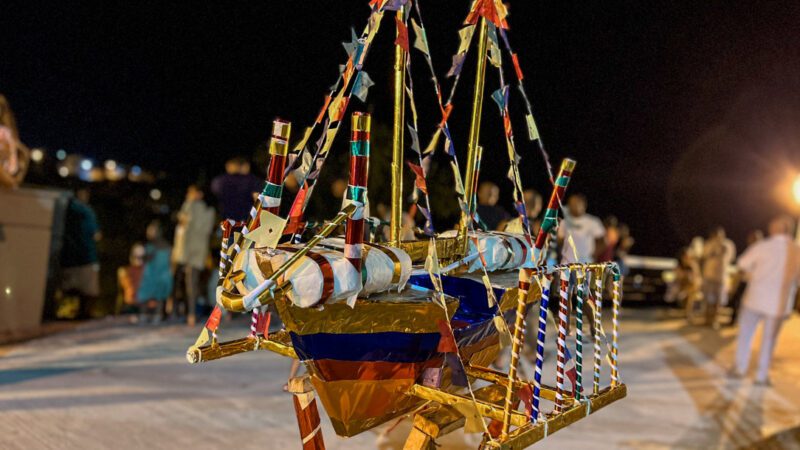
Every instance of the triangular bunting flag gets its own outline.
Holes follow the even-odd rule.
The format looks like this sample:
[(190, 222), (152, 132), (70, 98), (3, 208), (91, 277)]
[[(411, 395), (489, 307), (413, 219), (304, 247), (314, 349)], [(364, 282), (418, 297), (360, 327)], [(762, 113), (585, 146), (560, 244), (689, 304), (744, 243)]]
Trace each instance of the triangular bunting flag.
[(414, 128), (409, 124), (406, 126), (408, 126), (409, 132), (412, 140), (411, 147), (417, 154), (420, 154), (420, 146), (418, 134), (416, 129)]
[(402, 48), (407, 52), (409, 52), (409, 46), (408, 31), (406, 26), (399, 18), (395, 17), (397, 28), (397, 35), (396, 39), (394, 43)]
[(488, 29), (489, 27), (489, 59), (491, 64), (495, 67), (499, 68), (502, 64), (502, 58), (497, 35), (496, 27), (490, 23)]
[(459, 75), (461, 71), (466, 57), (466, 53), (460, 53), (453, 56), (452, 63), (451, 67), (446, 76), (451, 77)]
[(356, 76), (352, 90), (352, 94), (356, 96), (361, 102), (366, 102), (368, 91), (369, 88), (375, 84), (373, 81), (365, 71), (360, 71)]
[(416, 48), (422, 52), (426, 55), (429, 55), (429, 49), (426, 35), (425, 30), (420, 27), (413, 18), (410, 21), (415, 34), (414, 48)]
[(532, 114), (526, 114), (526, 119), (529, 138), (531, 141), (540, 139), (540, 135)]
[(352, 57), (354, 54), (358, 46), (358, 37), (354, 29), (351, 27), (351, 42), (343, 42), (342, 44), (348, 55), (348, 56)]
[(468, 50), (473, 35), (475, 30), (475, 25), (470, 25), (462, 28), (458, 31), (460, 39), (459, 47), (457, 53), (457, 54), (466, 53)]
[(508, 96), (508, 88), (509, 87), (505, 86), (500, 88), (493, 92), (491, 96), (500, 109), (500, 113), (503, 114), (506, 108)]
[(416, 178), (415, 183), (416, 188), (417, 188), (427, 195), (428, 192), (425, 179), (424, 172), (421, 166), (411, 163), (409, 160), (407, 163), (411, 169), (415, 174)]

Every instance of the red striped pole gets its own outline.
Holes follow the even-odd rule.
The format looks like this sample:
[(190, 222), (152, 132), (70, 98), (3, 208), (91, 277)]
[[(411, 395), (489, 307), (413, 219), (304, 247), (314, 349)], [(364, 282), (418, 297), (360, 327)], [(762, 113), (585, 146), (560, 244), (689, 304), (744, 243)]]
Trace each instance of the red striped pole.
[(321, 428), (321, 422), (314, 391), (309, 381), (308, 376), (302, 377), (291, 378), (288, 383), (288, 389), (293, 395), (293, 401), (301, 439), (303, 450), (325, 450), (325, 446)]
[[(278, 215), (280, 207), (288, 149), (288, 142), (291, 131), (291, 123), (277, 117), (273, 122), (272, 132), (269, 147), (270, 159), (267, 180), (257, 203), (251, 211), (251, 217), (248, 229), (252, 230), (260, 226), (260, 214), (262, 210)], [(257, 308), (252, 311), (251, 318), (250, 336), (254, 337), (260, 334), (259, 324), (269, 323), (269, 312), (264, 308)], [(268, 333), (268, 329), (262, 330), (265, 337)]]
[[(535, 248), (539, 250), (535, 252), (537, 258), (539, 257), (541, 249), (544, 247), (545, 241), (550, 231), (554, 229), (557, 225), (558, 211), (575, 165), (575, 161), (570, 159), (563, 159), (559, 173), (554, 183), (554, 187), (535, 243)], [(533, 262), (538, 266), (538, 260)]]
[(364, 234), (364, 210), (367, 199), (367, 187), (370, 144), (370, 133), (371, 117), (368, 113), (353, 112), (352, 119), (350, 169), (349, 180), (346, 197), (346, 202), (356, 204), (357, 208), (354, 214), (347, 220), (344, 253), (360, 275), (362, 263), (362, 245)]
[(561, 413), (564, 405), (564, 397), (565, 389), (564, 385), (565, 377), (566, 353), (566, 343), (567, 329), (569, 318), (568, 305), (569, 271), (562, 271), (560, 274), (560, 291), (558, 321), (557, 354), (557, 361), (556, 382), (557, 388), (555, 406), (555, 413)]
[[(566, 189), (575, 166), (575, 161), (568, 159), (564, 159), (554, 186), (545, 216), (536, 241), (531, 257), (535, 265), (539, 264), (540, 255), (548, 232), (557, 225), (558, 207)], [(516, 311), (516, 317), (512, 343), (511, 358), (508, 375), (509, 380), (515, 381), (517, 377), (517, 368), (519, 357), (523, 347), (525, 307), (533, 270), (529, 268), (522, 268), (519, 273), (518, 286), (518, 301)], [(534, 377), (534, 388), (532, 406), (532, 421), (537, 421), (539, 416), (539, 408), (542, 370), (544, 354), (544, 342), (546, 334), (546, 317), (549, 299), (550, 280), (546, 277), (542, 292), (542, 298), (540, 304), (540, 313), (537, 337), (536, 366)], [(502, 434), (505, 438), (509, 434), (513, 394), (513, 384), (509, 384), (506, 394)]]
[(269, 152), (271, 156), (268, 170), (267, 183), (264, 189), (262, 203), (263, 209), (274, 214), (279, 214), (287, 157), (289, 147), (288, 142), (291, 130), (291, 123), (279, 118), (273, 121), (272, 135), (269, 146)]

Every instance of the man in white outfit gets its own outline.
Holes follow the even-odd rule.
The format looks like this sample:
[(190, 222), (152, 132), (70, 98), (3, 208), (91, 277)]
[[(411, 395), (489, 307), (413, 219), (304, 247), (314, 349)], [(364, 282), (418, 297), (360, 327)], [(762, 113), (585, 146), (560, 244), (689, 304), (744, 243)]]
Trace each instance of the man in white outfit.
[(752, 338), (759, 323), (764, 321), (756, 382), (762, 385), (769, 385), (769, 369), (774, 349), (782, 323), (791, 313), (793, 306), (792, 302), (797, 284), (800, 280), (800, 247), (791, 239), (792, 220), (786, 217), (778, 217), (769, 224), (769, 237), (754, 244), (738, 259), (737, 266), (748, 275), (748, 284), (744, 296), (739, 321), (739, 333), (737, 343), (736, 361), (733, 375), (741, 377), (746, 373), (750, 358)]

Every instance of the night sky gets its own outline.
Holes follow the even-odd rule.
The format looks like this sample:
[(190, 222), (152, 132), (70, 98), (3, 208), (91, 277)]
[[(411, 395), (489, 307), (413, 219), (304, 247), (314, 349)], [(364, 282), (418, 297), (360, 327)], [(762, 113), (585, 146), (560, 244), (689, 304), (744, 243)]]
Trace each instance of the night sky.
[[(614, 214), (630, 225), (637, 242), (633, 253), (671, 255), (694, 234), (704, 234), (713, 224), (723, 224), (740, 246), (747, 230), (760, 226), (774, 213), (791, 211), (787, 184), (794, 167), (800, 168), (800, 4), (796, 2), (548, 2), (537, 0), (515, 0), (510, 3), (511, 42), (521, 59), (527, 88), (545, 144), (555, 164), (566, 155), (579, 160), (570, 191), (587, 193), (593, 215)], [(169, 172), (171, 178), (188, 181), (220, 172), (225, 159), (233, 155), (252, 156), (268, 137), (272, 119), (279, 116), (293, 121), (296, 136), (313, 120), (346, 55), (340, 43), (349, 39), (351, 25), (360, 32), (368, 16), (367, 0), (261, 1), (255, 2), (184, 2), (178, 6), (159, 2), (53, 2), (45, 7), (31, 2), (3, 5), (0, 47), (0, 88), (15, 110), (22, 138), (30, 147), (64, 148), (101, 160), (108, 158)], [(436, 68), (443, 80), (458, 44), (457, 30), (468, 9), (468, 0), (423, 0), (421, 5)], [(385, 20), (365, 68), (375, 82), (366, 105), (354, 99), (350, 107), (374, 112), (374, 126), (390, 126), (393, 23)], [(510, 209), (510, 184), (505, 179), (507, 161), (497, 109), (488, 97), (484, 106), (482, 177), (502, 184), (504, 205)], [(546, 173), (537, 149), (526, 137), (520, 97), (511, 95), (512, 112), (526, 184), (547, 192)], [(426, 67), (418, 52), (412, 59), (423, 146), (438, 120)], [(451, 125), (459, 154), (464, 157), (474, 62), (474, 48), (460, 85)], [(499, 87), (495, 70), (488, 68), (487, 94)], [(372, 154), (384, 157), (391, 149), (377, 142)], [(345, 153), (346, 128), (334, 152)]]

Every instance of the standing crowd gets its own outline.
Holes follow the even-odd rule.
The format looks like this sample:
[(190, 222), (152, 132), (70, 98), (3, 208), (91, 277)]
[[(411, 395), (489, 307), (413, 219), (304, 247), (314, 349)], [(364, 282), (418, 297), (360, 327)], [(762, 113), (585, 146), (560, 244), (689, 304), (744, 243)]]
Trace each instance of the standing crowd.
[(763, 328), (757, 367), (756, 382), (763, 385), (769, 385), (769, 367), (781, 327), (795, 307), (797, 287), (800, 282), (800, 246), (791, 235), (796, 225), (790, 217), (780, 216), (769, 222), (767, 236), (757, 230), (749, 234), (745, 251), (737, 258), (735, 246), (721, 227), (714, 229), (706, 239), (695, 238), (690, 246), (680, 251), (675, 280), (668, 289), (667, 300), (681, 304), (685, 309), (690, 324), (701, 323), (719, 330), (721, 319), (720, 309), (724, 306), (731, 311), (729, 326), (738, 322), (739, 326), (735, 361), (729, 374), (734, 377), (742, 377), (747, 373), (751, 354), (751, 347), (755, 333), (760, 324)]
[(250, 172), (250, 164), (243, 158), (236, 157), (227, 162), (225, 173), (213, 179), (208, 188), (195, 183), (187, 188), (184, 201), (174, 218), (173, 225), (174, 230), (171, 242), (165, 237), (166, 224), (156, 219), (149, 223), (146, 230), (146, 242), (134, 244), (131, 249), (130, 264), (118, 269), (119, 298), (125, 310), (138, 313), (133, 320), (141, 324), (158, 323), (165, 319), (185, 321), (189, 326), (194, 326), (198, 315), (212, 308), (214, 303), (214, 292), (217, 281), (217, 255), (211, 251), (212, 243), (216, 240), (215, 229), (222, 217), (234, 220), (243, 220), (248, 217), (252, 202), (261, 190), (264, 182)]

